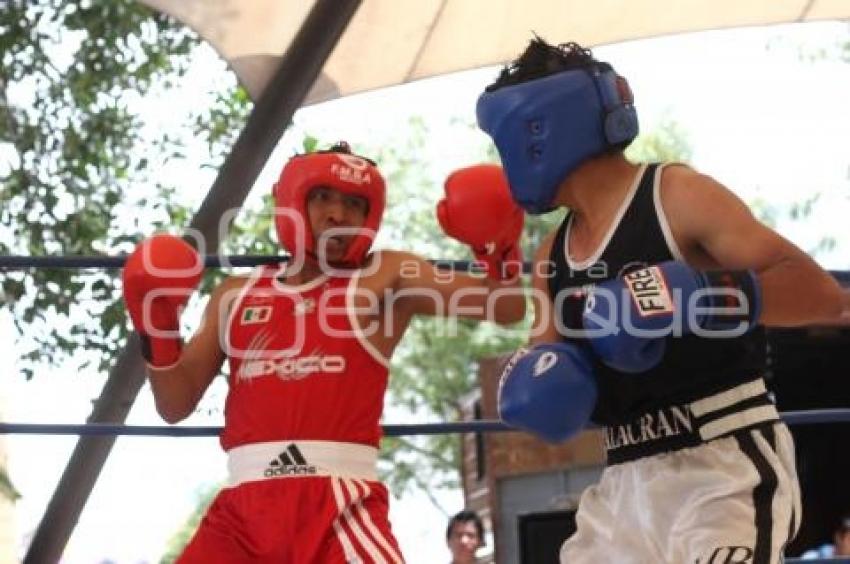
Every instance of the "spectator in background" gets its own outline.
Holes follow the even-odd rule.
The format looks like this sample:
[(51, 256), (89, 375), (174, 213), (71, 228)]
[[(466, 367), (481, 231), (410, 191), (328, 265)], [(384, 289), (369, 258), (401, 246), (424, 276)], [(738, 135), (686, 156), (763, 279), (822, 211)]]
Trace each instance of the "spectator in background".
[(850, 511), (841, 517), (833, 534), (833, 544), (828, 543), (804, 553), (802, 559), (809, 559), (850, 557)]
[(449, 521), (446, 532), (446, 541), (452, 556), (451, 564), (473, 564), (476, 560), (476, 553), (478, 549), (484, 546), (484, 530), (482, 520), (473, 510), (463, 510), (452, 517)]

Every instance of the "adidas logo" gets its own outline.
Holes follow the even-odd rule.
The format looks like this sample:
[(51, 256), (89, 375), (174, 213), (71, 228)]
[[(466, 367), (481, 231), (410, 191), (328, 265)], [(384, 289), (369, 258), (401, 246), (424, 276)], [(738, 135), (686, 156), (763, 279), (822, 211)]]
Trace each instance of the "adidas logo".
[(317, 468), (313, 465), (309, 464), (295, 444), (291, 444), (274, 459), (269, 462), (269, 465), (264, 472), (264, 476), (268, 478), (280, 476), (301, 475), (313, 475), (317, 473)]

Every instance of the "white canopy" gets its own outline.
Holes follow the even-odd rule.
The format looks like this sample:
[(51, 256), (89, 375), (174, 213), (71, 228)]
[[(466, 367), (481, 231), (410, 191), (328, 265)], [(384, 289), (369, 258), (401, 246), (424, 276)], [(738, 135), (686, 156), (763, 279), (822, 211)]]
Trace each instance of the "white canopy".
[[(683, 32), (732, 27), (849, 18), (850, 1), (844, 0), (364, 0), (306, 99), (307, 104), (451, 72), (504, 63), (520, 53), (534, 32), (553, 43), (572, 41), (591, 46)], [(142, 2), (171, 15), (191, 26), (223, 56), (253, 99), (257, 100), (314, 2), (303, 0), (141, 0)]]

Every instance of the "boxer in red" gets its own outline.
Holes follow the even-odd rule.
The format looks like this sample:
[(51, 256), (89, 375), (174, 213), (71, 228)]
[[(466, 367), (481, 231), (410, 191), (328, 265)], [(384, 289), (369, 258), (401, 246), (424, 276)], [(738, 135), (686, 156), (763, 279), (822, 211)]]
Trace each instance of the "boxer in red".
[(443, 272), (415, 254), (396, 251), (369, 251), (385, 205), (385, 182), (374, 163), (351, 153), (345, 144), (328, 150), (294, 157), (286, 164), (274, 189), (276, 227), (280, 241), (293, 257), (284, 265), (257, 268), (250, 277), (229, 277), (213, 291), (199, 329), (184, 347), (179, 339), (179, 312), (199, 280), (201, 269), (198, 254), (182, 240), (162, 234), (142, 242), (128, 259), (124, 272), (124, 293), (128, 311), (141, 338), (158, 411), (167, 422), (178, 422), (191, 413), (226, 359), (229, 363), (229, 386), (221, 444), (228, 454), (229, 483), (216, 497), (179, 563), (392, 563), (404, 561), (388, 521), (388, 493), (375, 474), (381, 429), (379, 423), (388, 376), (389, 360), (413, 315), (455, 315), (507, 324), (524, 318), (525, 300), (519, 278), (521, 263), (517, 242), (523, 227), (523, 212), (512, 202), (502, 169), (488, 164), (461, 169), (448, 177), (437, 215), (446, 233), (472, 246), (487, 276)]

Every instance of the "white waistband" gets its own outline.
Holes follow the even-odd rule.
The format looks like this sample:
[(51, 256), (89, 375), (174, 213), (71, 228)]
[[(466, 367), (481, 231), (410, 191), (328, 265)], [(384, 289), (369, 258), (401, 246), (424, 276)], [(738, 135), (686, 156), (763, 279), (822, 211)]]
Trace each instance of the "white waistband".
[[(761, 397), (769, 397), (764, 380), (760, 378), (706, 398), (692, 402), (690, 406), (692, 414), (700, 420), (699, 431), (702, 440), (711, 440), (725, 435), (737, 429), (748, 427), (764, 422), (778, 420), (779, 415), (774, 404), (767, 400), (733, 410), (733, 406)], [(724, 410), (729, 410), (719, 417), (715, 413), (723, 414)]]
[(691, 411), (695, 416), (700, 417), (712, 412), (721, 410), (743, 400), (763, 394), (768, 392), (763, 379), (758, 379), (747, 383), (736, 386), (730, 389), (699, 400), (695, 401), (690, 404)]
[(378, 480), (376, 467), (378, 450), (368, 445), (326, 441), (276, 441), (242, 445), (228, 451), (228, 485), (232, 487), (244, 482), (277, 478), (290, 478), (316, 476), (331, 476), (372, 480)]

